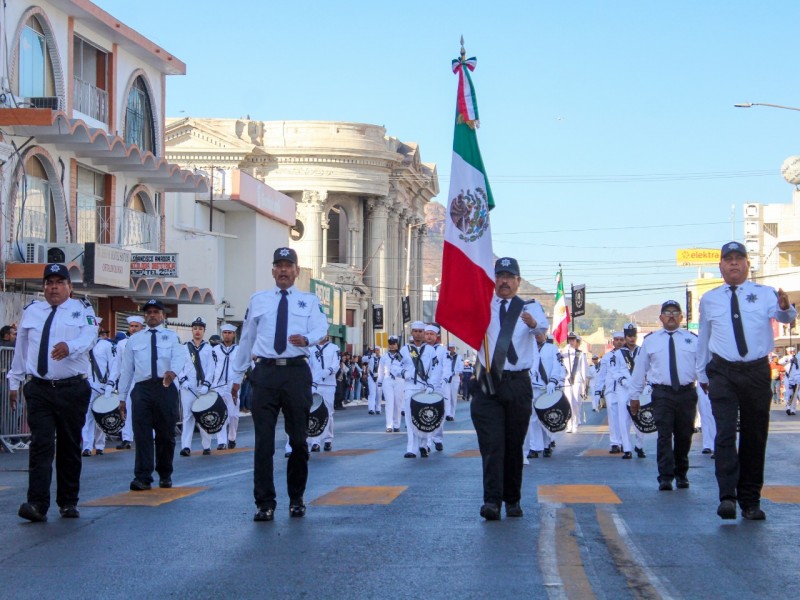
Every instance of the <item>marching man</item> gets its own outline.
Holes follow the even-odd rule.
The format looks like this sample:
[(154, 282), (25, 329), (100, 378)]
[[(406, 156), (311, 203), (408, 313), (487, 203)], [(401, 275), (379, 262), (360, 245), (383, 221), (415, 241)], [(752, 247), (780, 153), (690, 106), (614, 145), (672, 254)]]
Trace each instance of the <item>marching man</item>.
[(238, 350), (238, 345), (234, 343), (237, 328), (231, 324), (225, 324), (220, 327), (222, 342), (212, 348), (213, 362), (216, 366), (213, 379), (215, 389), (224, 400), (228, 414), (228, 418), (224, 427), (217, 435), (219, 444), (230, 449), (235, 448), (238, 429), (239, 413), (238, 400), (233, 399), (231, 392), (232, 384), (232, 366)]
[[(181, 387), (180, 395), (183, 412), (180, 456), (190, 456), (195, 422), (195, 417), (191, 410), (194, 399), (207, 393), (211, 386), (210, 381), (213, 377), (215, 372), (212, 348), (204, 339), (206, 324), (199, 316), (192, 324), (192, 340), (185, 343), (187, 355), (182, 373), (179, 380)], [(204, 456), (210, 454), (211, 436), (200, 427), (201, 442)]]
[(401, 359), (398, 349), (400, 340), (395, 336), (389, 336), (388, 341), (389, 351), (381, 357), (379, 363), (377, 385), (381, 390), (385, 401), (386, 433), (399, 432), (400, 422), (404, 396), (404, 380), (392, 374), (392, 366), (399, 363)]

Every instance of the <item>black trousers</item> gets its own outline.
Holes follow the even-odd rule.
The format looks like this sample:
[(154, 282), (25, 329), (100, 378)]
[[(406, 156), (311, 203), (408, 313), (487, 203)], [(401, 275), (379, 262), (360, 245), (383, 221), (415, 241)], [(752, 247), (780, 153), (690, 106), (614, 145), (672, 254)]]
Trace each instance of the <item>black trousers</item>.
[(81, 430), (85, 422), (92, 390), (86, 379), (57, 388), (31, 381), (24, 385), (23, 390), (27, 407), (27, 420), (31, 434), (29, 452), (29, 481), (27, 500), (40, 508), (41, 512), (46, 513), (50, 505), (50, 494), (54, 457), (56, 468), (57, 487), (56, 504), (61, 507), (78, 504), (81, 469)]
[(657, 450), (658, 480), (671, 482), (673, 478), (686, 478), (689, 466), (689, 460), (688, 456), (691, 446), (697, 403), (697, 394), (696, 387), (677, 392), (656, 388), (652, 392), (653, 413), (657, 430)]
[[(766, 358), (739, 366), (713, 358), (706, 368), (709, 381), (709, 396), (717, 428), (715, 443), (715, 472), (718, 484), (720, 500), (728, 499), (737, 500), (742, 508), (759, 505), (763, 484), (765, 456), (772, 394), (770, 384), (770, 369)], [(738, 450), (736, 446), (737, 422), (738, 414), (741, 422)]]
[(523, 371), (510, 377), (506, 375), (496, 387), (496, 395), (486, 395), (477, 384), (472, 387), (471, 416), (477, 434), (482, 461), (483, 473), (484, 503), (493, 503), (499, 505), (504, 501), (508, 503), (517, 502), (521, 499), (521, 493), (523, 462), (523, 445), (532, 412), (532, 386), (529, 372)]
[(273, 461), (275, 449), (275, 430), (279, 411), (283, 412), (285, 428), (292, 451), (287, 467), (287, 490), (291, 503), (302, 502), (307, 482), (309, 453), (307, 445), (308, 416), (312, 402), (312, 378), (308, 364), (281, 366), (258, 363), (251, 376), (252, 390), (252, 414), (255, 432), (254, 473), (254, 503), (260, 508), (276, 508), (276, 494), (273, 476)]
[[(135, 444), (135, 457), (134, 478), (145, 483), (151, 483), (153, 470), (157, 471), (161, 479), (170, 478), (173, 472), (173, 464), (175, 445), (175, 428), (179, 418), (179, 393), (175, 384), (165, 387), (162, 379), (141, 381), (135, 385), (131, 393), (131, 400), (133, 404), (133, 432)], [(155, 440), (152, 436), (155, 431)]]

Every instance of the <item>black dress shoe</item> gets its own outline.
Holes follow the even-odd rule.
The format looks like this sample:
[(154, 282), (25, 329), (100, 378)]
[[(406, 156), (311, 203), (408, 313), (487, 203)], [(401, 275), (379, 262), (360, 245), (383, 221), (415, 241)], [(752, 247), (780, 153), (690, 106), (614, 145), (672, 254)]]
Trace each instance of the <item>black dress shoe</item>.
[(129, 441), (123, 441), (115, 447), (118, 450), (131, 449), (131, 442)]
[(742, 509), (742, 518), (749, 520), (765, 520), (766, 516), (764, 511), (758, 506), (753, 506)]
[(288, 459), (290, 457), (292, 453), (290, 452), (285, 452), (284, 456)]
[(204, 448), (202, 452), (203, 455), (210, 455), (211, 453), (211, 449), (209, 448)]
[(393, 431), (394, 432), (398, 432), (401, 430), (398, 428), (393, 428), (392, 432)]
[(95, 455), (100, 455), (100, 456), (104, 455), (104, 450), (102, 449), (95, 449)]
[(687, 477), (677, 477), (676, 480), (676, 487), (679, 489), (687, 489), (690, 487), (690, 483)]
[(529, 450), (526, 456), (529, 459), (538, 457), (538, 452), (533, 450)]
[(229, 440), (228, 445), (227, 444), (228, 449), (234, 449), (236, 446), (236, 441), (232, 440)]
[(501, 518), (500, 508), (497, 504), (491, 503), (485, 503), (480, 510), (480, 516), (489, 521), (500, 520)]
[(47, 521), (46, 511), (42, 511), (38, 506), (32, 503), (22, 503), (18, 512), (18, 516), (32, 522), (43, 522)]
[(323, 450), (326, 452), (328, 452), (332, 451), (332, 444), (329, 440), (328, 442), (325, 442), (323, 446)]
[(184, 448), (179, 452), (180, 456), (185, 456), (183, 457), (190, 456), (191, 452), (192, 451), (188, 448)]
[(450, 422), (454, 421), (454, 417), (452, 416), (448, 416), (444, 419), (447, 421), (451, 421)]
[(368, 413), (370, 415), (374, 415), (375, 413), (375, 411), (371, 410), (369, 410)]
[(411, 452), (408, 452), (404, 454), (404, 458), (416, 458), (416, 454)]
[(217, 449), (218, 450), (223, 450), (227, 449), (227, 445), (225, 444), (218, 444)]
[(63, 518), (79, 518), (80, 514), (76, 506), (72, 505), (67, 505), (69, 506), (64, 506), (59, 508), (60, 516)]
[(506, 502), (505, 506), (506, 510), (506, 517), (522, 517), (524, 514), (519, 502), (514, 502), (510, 503)]
[(294, 504), (290, 505), (289, 510), (291, 518), (301, 518), (305, 516), (306, 512), (306, 508), (305, 504), (301, 502), (301, 503)]
[(379, 415), (381, 414), (381, 411), (375, 411), (377, 412), (374, 414)]
[(638, 458), (646, 458), (646, 454), (643, 448), (635, 447), (635, 449), (634, 449), (637, 454)]
[(718, 516), (723, 519), (731, 520), (736, 518), (736, 503), (732, 500), (726, 499), (721, 501), (718, 507), (717, 512)]
[(609, 451), (610, 454), (616, 454), (621, 452), (620, 447), (617, 445), (612, 445)]
[(173, 484), (171, 478), (161, 478), (159, 482), (159, 487), (162, 488), (172, 488)]
[(672, 483), (669, 481), (661, 481), (659, 484), (659, 491), (672, 491), (673, 487), (672, 488)]
[(554, 448), (556, 447), (556, 443), (555, 441), (551, 441), (549, 445), (550, 448)]
[(429, 451), (428, 449), (424, 447), (421, 447), (419, 448), (420, 452), (420, 456), (423, 458), (425, 458), (429, 456)]
[(321, 448), (320, 449), (320, 445), (315, 443), (316, 444), (312, 444), (310, 451), (313, 452), (320, 452)]
[(85, 449), (84, 451), (83, 449), (81, 456), (84, 457), (88, 457), (92, 456), (92, 454), (91, 450), (87, 449)]
[(709, 448), (705, 448), (702, 450), (702, 454), (712, 454), (713, 452), (714, 451)]
[(385, 429), (387, 433), (392, 433), (393, 431), (394, 430), (390, 427)]
[(270, 521), (274, 520), (274, 509), (270, 508), (261, 508), (254, 514), (253, 520), (257, 522)]
[(443, 443), (441, 442), (434, 442), (434, 444), (436, 451), (443, 451)]
[(135, 479), (131, 481), (130, 486), (130, 491), (144, 491), (151, 490), (151, 484)]
[(543, 454), (544, 457), (551, 457), (552, 455), (552, 449), (548, 447), (544, 449)]
[(623, 459), (632, 459), (632, 453), (630, 452), (624, 452), (622, 458)]

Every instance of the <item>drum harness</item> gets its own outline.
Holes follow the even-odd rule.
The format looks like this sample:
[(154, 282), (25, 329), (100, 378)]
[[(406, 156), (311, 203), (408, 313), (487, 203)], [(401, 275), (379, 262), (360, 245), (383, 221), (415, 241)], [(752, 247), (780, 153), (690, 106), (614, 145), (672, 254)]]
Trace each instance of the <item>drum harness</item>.
[(424, 343), (421, 347), (417, 348), (411, 344), (408, 344), (409, 353), (415, 368), (414, 384), (418, 384), (418, 378), (424, 382), (427, 387), (428, 385), (428, 377), (430, 369), (436, 364), (437, 358), (434, 356), (429, 367), (427, 372), (422, 365), (421, 357), (426, 346)]
[(218, 347), (225, 357), (223, 361), (222, 374), (223, 372), (224, 380), (223, 385), (227, 385), (228, 380), (229, 356), (237, 346), (236, 344), (232, 344), (229, 351), (225, 351), (225, 347), (223, 344), (219, 344)]
[(379, 362), (379, 360), (374, 354), (372, 357), (373, 364), (372, 365), (372, 371), (370, 374), (373, 380), (373, 382), (377, 382)]
[[(195, 369), (198, 385), (202, 386), (204, 385), (211, 389), (211, 384), (205, 380), (205, 375), (199, 353), (208, 342), (203, 341), (198, 349), (193, 342), (189, 341), (186, 345), (188, 349), (192, 363)], [(185, 377), (180, 380), (181, 385), (189, 378)]]
[[(634, 369), (635, 359), (638, 353), (640, 347), (636, 346), (633, 352), (632, 352), (626, 347), (621, 348), (620, 351), (622, 354), (626, 364), (628, 371), (632, 374)], [(626, 377), (624, 376), (617, 381), (621, 384)]]
[[(332, 343), (329, 341), (322, 346), (316, 345), (315, 357), (319, 360), (321, 367), (323, 371), (325, 370), (324, 349)], [(312, 383), (312, 388), (316, 389), (318, 383)], [(330, 374), (334, 373), (332, 366), (329, 369)]]
[[(89, 357), (92, 371), (94, 379), (103, 385), (107, 383), (109, 372), (110, 367), (107, 363), (105, 374), (101, 373), (99, 366), (93, 352), (93, 347), (89, 352)], [(116, 349), (112, 347), (112, 354), (116, 354)]]

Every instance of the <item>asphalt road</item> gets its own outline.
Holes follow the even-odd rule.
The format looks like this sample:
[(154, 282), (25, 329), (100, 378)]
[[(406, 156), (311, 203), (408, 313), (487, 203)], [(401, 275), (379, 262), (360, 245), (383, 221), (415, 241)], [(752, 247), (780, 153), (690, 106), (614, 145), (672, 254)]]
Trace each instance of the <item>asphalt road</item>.
[(689, 490), (657, 491), (654, 435), (646, 436), (647, 459), (624, 460), (609, 454), (604, 412), (589, 415), (590, 423), (577, 434), (560, 434), (553, 458), (534, 458), (525, 469), (522, 518), (485, 523), (478, 514), (482, 496), (480, 459), (467, 403), (460, 403), (456, 423), (448, 423), (444, 451), (425, 459), (404, 459), (405, 433), (385, 434), (383, 417), (368, 416), (364, 406), (336, 413), (334, 452), (311, 455), (306, 518), (289, 519), (282, 440), (276, 442), (276, 484), (280, 494), (274, 522), (252, 522), (252, 420), (242, 418), (237, 450), (175, 458), (174, 488), (169, 493), (128, 491), (133, 465), (132, 451), (117, 451), (84, 459), (79, 520), (60, 519), (54, 505), (45, 524), (27, 523), (16, 516), (19, 504), (25, 500), (27, 452), (0, 455), (0, 598), (349, 598), (699, 598), (791, 598), (799, 594), (797, 533), (800, 529), (800, 475), (796, 465), (800, 420), (773, 410), (767, 464), (763, 522), (723, 521), (716, 516), (717, 496), (712, 460), (701, 453), (700, 436), (695, 435)]

